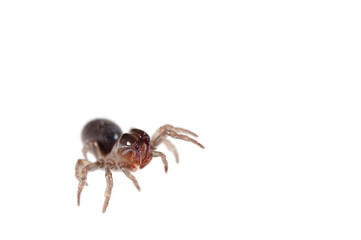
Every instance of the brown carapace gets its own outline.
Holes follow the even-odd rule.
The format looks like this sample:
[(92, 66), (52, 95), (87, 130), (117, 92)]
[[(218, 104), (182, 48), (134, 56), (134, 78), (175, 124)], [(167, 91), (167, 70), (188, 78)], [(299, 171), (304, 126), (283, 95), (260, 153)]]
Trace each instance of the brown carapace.
[[(117, 170), (121, 171), (132, 181), (136, 188), (140, 191), (139, 185), (136, 179), (131, 173), (135, 171), (139, 168), (142, 169), (151, 161), (153, 157), (160, 157), (163, 161), (165, 173), (168, 169), (168, 165), (165, 154), (156, 150), (159, 145), (163, 143), (174, 155), (178, 164), (178, 153), (175, 147), (167, 138), (169, 136), (176, 139), (180, 139), (191, 142), (204, 149), (204, 146), (186, 134), (197, 137), (195, 133), (185, 129), (171, 126), (172, 125), (164, 125), (157, 130), (151, 139), (147, 133), (139, 129), (132, 129), (127, 133), (122, 133), (121, 129), (112, 121), (104, 119), (95, 119), (86, 124), (83, 129), (81, 135), (84, 146), (83, 151), (84, 159), (79, 159), (76, 164), (75, 171), (75, 176), (79, 181), (77, 197), (77, 202), (80, 206), (80, 196), (83, 189), (86, 184), (87, 172), (99, 169), (104, 169), (107, 185), (105, 193), (105, 200), (103, 206), (103, 213), (106, 211), (110, 198), (113, 185), (113, 180), (111, 171)], [(95, 156), (96, 162), (90, 162), (86, 156), (89, 151)]]

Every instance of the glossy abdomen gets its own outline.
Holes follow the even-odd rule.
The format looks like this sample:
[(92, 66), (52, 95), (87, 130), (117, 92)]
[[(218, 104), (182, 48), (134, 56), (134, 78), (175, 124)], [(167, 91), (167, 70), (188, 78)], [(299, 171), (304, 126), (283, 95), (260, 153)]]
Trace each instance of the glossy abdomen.
[(122, 134), (122, 132), (119, 126), (113, 122), (109, 120), (105, 119), (96, 119), (87, 123), (82, 130), (81, 137), (84, 145), (88, 141), (95, 141), (97, 142), (102, 153), (104, 155), (108, 154), (111, 150), (113, 146)]

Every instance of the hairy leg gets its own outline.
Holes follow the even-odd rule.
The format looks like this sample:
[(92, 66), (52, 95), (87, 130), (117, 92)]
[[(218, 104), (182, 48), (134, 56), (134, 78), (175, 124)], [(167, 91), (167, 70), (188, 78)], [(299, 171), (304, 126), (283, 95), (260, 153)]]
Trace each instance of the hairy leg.
[(91, 164), (91, 162), (85, 159), (79, 159), (76, 164), (75, 169), (75, 177), (80, 181), (81, 176), (81, 172), (84, 167), (90, 164)]
[(112, 174), (110, 170), (108, 165), (106, 165), (105, 168), (105, 174), (107, 185), (105, 193), (105, 198), (103, 206), (103, 208), (102, 212), (105, 213), (106, 210), (109, 203), (109, 202), (111, 195), (113, 185), (113, 181)]
[(179, 134), (176, 132), (172, 130), (164, 130), (164, 131), (160, 133), (157, 137), (151, 140), (151, 145), (152, 147), (156, 147), (163, 142), (167, 135), (168, 136), (169, 136), (176, 139), (182, 139), (182, 140), (191, 142), (197, 145), (202, 148), (204, 148), (204, 146), (197, 141), (192, 138), (187, 136), (188, 135)]
[(140, 187), (136, 179), (128, 170), (124, 168), (120, 168), (127, 177), (132, 181), (134, 185), (137, 189), (139, 191), (141, 191)]
[(164, 167), (165, 172), (167, 173), (168, 169), (168, 162), (167, 162), (165, 154), (161, 152), (157, 151), (153, 151), (152, 153), (153, 157), (161, 157)]
[(169, 124), (167, 124), (162, 126), (153, 134), (152, 139), (153, 139), (157, 137), (165, 130), (172, 130), (178, 132), (185, 133), (191, 135), (195, 137), (197, 137), (199, 136), (195, 133), (189, 130), (183, 128), (175, 127)]
[(76, 176), (79, 181), (77, 196), (77, 201), (78, 207), (80, 204), (80, 196), (83, 189), (86, 184), (87, 186), (86, 180), (88, 171), (92, 171), (98, 168), (99, 166), (99, 162), (96, 162), (92, 163), (86, 160), (83, 160), (81, 159), (77, 161), (76, 166)]
[(173, 152), (174, 155), (176, 159), (176, 162), (179, 163), (179, 156), (177, 151), (175, 147), (168, 139), (164, 139), (163, 142), (165, 144), (169, 151)]

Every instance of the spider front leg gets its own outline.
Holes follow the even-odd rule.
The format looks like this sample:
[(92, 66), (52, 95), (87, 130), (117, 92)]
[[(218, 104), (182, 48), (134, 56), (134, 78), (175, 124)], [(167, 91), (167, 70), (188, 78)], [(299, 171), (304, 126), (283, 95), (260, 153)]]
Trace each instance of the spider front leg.
[[(166, 136), (169, 136), (176, 139), (182, 139), (182, 140), (191, 142), (197, 145), (202, 148), (204, 148), (204, 146), (194, 139), (186, 135), (180, 134), (173, 130), (167, 129), (164, 130), (158, 134), (155, 134), (152, 139), (151, 141), (151, 145), (152, 147), (156, 147), (160, 144), (165, 141)], [(178, 128), (172, 128), (175, 129), (180, 129)], [(181, 129), (184, 130), (186, 129)]]
[(86, 180), (88, 171), (92, 171), (98, 168), (100, 164), (99, 162), (93, 162), (95, 163), (90, 162), (87, 160), (83, 159), (79, 159), (76, 164), (76, 177), (79, 181), (77, 196), (77, 201), (78, 207), (80, 204), (80, 199), (81, 193), (85, 185), (87, 185)]
[(168, 124), (161, 126), (154, 134), (152, 137), (153, 140), (156, 137), (165, 130), (172, 130), (178, 132), (185, 133), (191, 135), (195, 137), (197, 137), (199, 136), (195, 133), (189, 130), (183, 128), (177, 127), (175, 127), (169, 124)]
[(166, 158), (164, 154), (154, 150), (162, 143), (164, 143), (168, 149), (168, 150), (172, 151), (176, 159), (176, 162), (179, 163), (179, 156), (177, 151), (175, 147), (166, 137), (169, 136), (176, 139), (180, 139), (191, 142), (197, 145), (202, 148), (204, 148), (204, 146), (194, 139), (188, 136), (183, 134), (179, 134), (178, 132), (186, 133), (187, 134), (197, 137), (197, 134), (189, 130), (183, 128), (175, 127), (171, 126), (173, 125), (166, 124), (161, 127), (154, 133), (150, 142), (151, 143), (151, 147), (152, 155), (155, 157), (161, 157), (165, 168), (166, 173), (168, 169), (168, 164)]

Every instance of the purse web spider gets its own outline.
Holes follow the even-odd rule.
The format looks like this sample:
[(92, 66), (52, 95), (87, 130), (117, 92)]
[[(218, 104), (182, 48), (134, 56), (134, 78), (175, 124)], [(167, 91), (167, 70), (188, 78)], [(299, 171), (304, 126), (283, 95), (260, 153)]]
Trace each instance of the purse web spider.
[[(167, 124), (160, 127), (151, 138), (143, 130), (132, 128), (129, 133), (123, 133), (117, 124), (107, 119), (95, 119), (86, 124), (83, 129), (81, 134), (83, 145), (83, 151), (84, 159), (79, 159), (76, 164), (75, 169), (75, 175), (79, 182), (77, 196), (78, 207), (80, 204), (80, 195), (85, 185), (87, 185), (87, 175), (89, 171), (93, 171), (97, 169), (104, 169), (107, 184), (105, 192), (105, 198), (102, 213), (106, 211), (111, 195), (113, 184), (113, 180), (111, 171), (121, 171), (131, 180), (139, 192), (141, 190), (136, 179), (131, 173), (136, 171), (138, 168), (142, 169), (151, 161), (153, 157), (160, 157), (163, 162), (165, 173), (168, 169), (168, 165), (165, 154), (156, 150), (159, 145), (163, 143), (174, 154), (177, 164), (179, 161), (178, 153), (175, 147), (167, 138), (169, 136), (173, 138), (191, 142), (204, 149), (204, 146), (186, 134), (197, 137), (195, 133), (185, 129), (171, 126)], [(95, 156), (96, 162), (90, 162), (87, 157), (87, 152), (90, 152)]]

